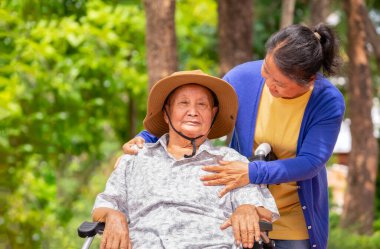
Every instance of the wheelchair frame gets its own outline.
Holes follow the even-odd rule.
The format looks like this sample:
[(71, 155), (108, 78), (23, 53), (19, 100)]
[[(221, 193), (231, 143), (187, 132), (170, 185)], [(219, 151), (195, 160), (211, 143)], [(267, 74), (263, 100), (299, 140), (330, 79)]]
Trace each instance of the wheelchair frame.
[[(102, 234), (105, 227), (105, 223), (97, 222), (89, 222), (85, 221), (79, 226), (78, 231), (78, 236), (82, 238), (86, 238), (86, 239), (81, 249), (87, 249), (90, 247), (93, 240), (97, 234)], [(249, 158), (249, 161), (253, 161), (257, 160), (268, 161), (277, 160), (276, 156), (271, 149), (270, 145), (265, 143), (258, 146), (252, 158)], [(261, 238), (259, 243), (254, 243), (253, 249), (275, 249), (275, 242), (269, 239), (267, 243)], [(259, 221), (260, 231), (264, 231), (268, 236), (268, 232), (272, 230), (272, 223), (264, 221)]]

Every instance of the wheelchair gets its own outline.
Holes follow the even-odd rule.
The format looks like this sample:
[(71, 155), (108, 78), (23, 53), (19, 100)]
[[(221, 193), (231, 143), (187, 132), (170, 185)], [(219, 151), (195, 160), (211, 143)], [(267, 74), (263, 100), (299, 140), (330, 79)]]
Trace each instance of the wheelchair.
[[(82, 238), (86, 238), (86, 239), (81, 249), (89, 249), (93, 240), (97, 234), (101, 235), (103, 232), (105, 227), (105, 223), (99, 222), (89, 222), (85, 221), (79, 226), (78, 231), (78, 236)], [(254, 243), (253, 249), (275, 249), (275, 242), (267, 237), (268, 232), (272, 231), (272, 223), (264, 221), (259, 221), (260, 231), (264, 232), (259, 241)], [(253, 157), (249, 158), (249, 161), (261, 160), (262, 161), (268, 161), (277, 160), (276, 155), (272, 152), (270, 144), (265, 143), (259, 145), (255, 151)], [(242, 249), (248, 249), (247, 247)]]

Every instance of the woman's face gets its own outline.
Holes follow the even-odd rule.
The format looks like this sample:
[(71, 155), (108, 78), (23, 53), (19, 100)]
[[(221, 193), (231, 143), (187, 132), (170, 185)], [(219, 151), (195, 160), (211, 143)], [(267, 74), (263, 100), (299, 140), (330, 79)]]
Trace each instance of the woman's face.
[(268, 54), (265, 58), (261, 71), (262, 77), (265, 78), (265, 83), (270, 91), (271, 95), (277, 98), (289, 98), (289, 99), (298, 97), (302, 95), (308, 91), (313, 84), (314, 78), (306, 85), (300, 85), (294, 80), (284, 75), (276, 65), (273, 60), (271, 54)]
[[(166, 106), (166, 110), (168, 111), (171, 121), (176, 130), (189, 137), (195, 137), (208, 134), (213, 118), (217, 111), (217, 107), (214, 107), (213, 98), (210, 92), (207, 88), (194, 84), (188, 84), (177, 89), (170, 97)], [(168, 119), (166, 115), (164, 117), (166, 122), (168, 123)], [(169, 131), (172, 132), (172, 128), (169, 124)]]

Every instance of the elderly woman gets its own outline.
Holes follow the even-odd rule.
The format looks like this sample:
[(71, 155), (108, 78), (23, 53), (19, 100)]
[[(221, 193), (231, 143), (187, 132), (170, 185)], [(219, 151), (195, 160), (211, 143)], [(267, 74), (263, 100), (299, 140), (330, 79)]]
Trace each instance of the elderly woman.
[[(202, 174), (202, 166), (216, 163), (220, 160), (238, 160), (249, 162), (245, 158), (232, 149), (226, 147), (218, 148), (213, 147), (207, 138), (217, 138), (228, 134), (233, 128), (237, 114), (238, 100), (233, 88), (226, 82), (197, 70), (176, 73), (157, 82), (151, 90), (148, 101), (148, 111), (144, 123), (145, 128), (160, 139), (155, 144), (145, 144), (137, 155), (124, 155), (109, 179), (104, 192), (98, 195), (94, 207), (93, 220), (107, 222), (100, 248), (149, 248), (234, 248), (236, 244), (251, 248), (255, 240), (259, 240), (260, 234), (258, 223), (259, 219), (274, 220), (278, 218), (278, 212), (273, 198), (267, 188), (259, 185), (249, 185), (232, 191), (221, 198), (216, 194), (223, 188), (219, 186), (205, 187), (199, 179)], [(232, 230), (226, 228), (232, 225)]]

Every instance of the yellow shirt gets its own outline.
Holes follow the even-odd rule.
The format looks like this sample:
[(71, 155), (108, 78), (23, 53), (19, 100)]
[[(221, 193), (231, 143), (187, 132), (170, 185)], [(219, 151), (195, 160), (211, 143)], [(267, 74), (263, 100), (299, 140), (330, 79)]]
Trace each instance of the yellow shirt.
[[(271, 95), (267, 86), (264, 85), (259, 107), (254, 140), (254, 150), (260, 144), (265, 142), (271, 145), (274, 153), (280, 159), (292, 158), (296, 156), (297, 144), (301, 124), (305, 109), (311, 94), (312, 89), (301, 96), (293, 99), (276, 98)], [(309, 238), (305, 222), (298, 195), (296, 182), (289, 182), (276, 185), (269, 185), (269, 188), (276, 201), (280, 214), (280, 219), (273, 223), (273, 230), (270, 234), (271, 239), (302, 240)]]

